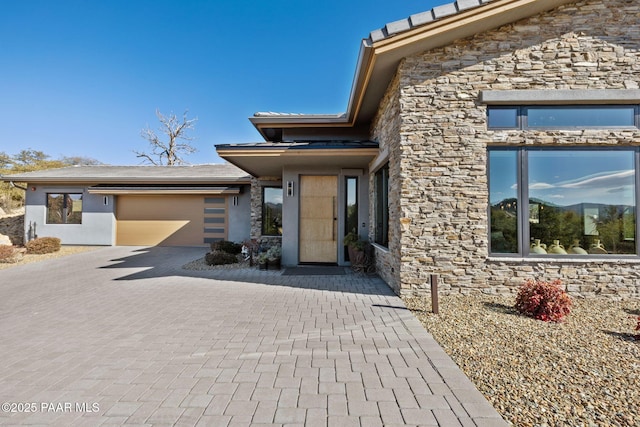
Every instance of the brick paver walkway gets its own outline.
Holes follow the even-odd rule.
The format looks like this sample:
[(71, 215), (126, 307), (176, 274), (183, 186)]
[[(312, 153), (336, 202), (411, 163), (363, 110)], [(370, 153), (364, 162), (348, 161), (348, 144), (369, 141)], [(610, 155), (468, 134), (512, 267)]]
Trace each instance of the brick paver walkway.
[(204, 254), (201, 248), (139, 248), (113, 247), (0, 271), (0, 403), (4, 403), (0, 417), (1, 425), (59, 425), (70, 426), (125, 425), (245, 426), (249, 425), (364, 426), (398, 425), (497, 426), (507, 425), (380, 278), (366, 278), (351, 274), (343, 276), (282, 276), (277, 273), (253, 271), (186, 272), (180, 266)]

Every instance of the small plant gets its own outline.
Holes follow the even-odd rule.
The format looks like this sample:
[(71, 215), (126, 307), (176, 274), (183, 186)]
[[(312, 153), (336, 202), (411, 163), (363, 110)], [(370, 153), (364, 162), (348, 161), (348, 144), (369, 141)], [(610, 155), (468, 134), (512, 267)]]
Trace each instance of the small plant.
[(527, 280), (519, 289), (516, 299), (515, 307), (520, 313), (545, 321), (560, 322), (562, 318), (570, 313), (571, 303), (571, 299), (567, 293), (562, 289), (560, 280), (555, 280), (551, 282), (536, 280)]
[(635, 339), (639, 341), (640, 341), (640, 316), (638, 316), (636, 320), (637, 320), (637, 324), (635, 328), (636, 333), (635, 335)]
[(30, 241), (25, 244), (26, 249), (28, 254), (46, 254), (56, 252), (60, 250), (61, 245), (61, 241), (59, 238), (51, 237), (40, 237), (42, 238), (37, 238)]
[(266, 264), (268, 260), (268, 256), (267, 252), (262, 252), (258, 254), (257, 259), (259, 264)]
[(214, 242), (210, 244), (211, 250), (212, 252), (219, 251), (225, 252), (233, 255), (237, 255), (241, 253), (242, 249), (242, 245), (229, 241), (223, 240), (221, 241)]
[(274, 245), (268, 249), (266, 253), (268, 260), (273, 261), (280, 259), (281, 259), (282, 254), (282, 250), (280, 245)]
[(365, 243), (364, 241), (360, 240), (358, 234), (354, 231), (350, 231), (352, 232), (347, 233), (344, 238), (343, 241), (343, 245), (346, 246), (354, 248), (358, 250), (363, 250)]
[(213, 266), (214, 265), (221, 265), (237, 263), (239, 258), (235, 255), (222, 251), (214, 251), (206, 254), (205, 257), (205, 262), (209, 265)]
[(260, 252), (257, 256), (258, 265), (260, 270), (267, 270), (268, 268), (268, 257), (267, 252)]

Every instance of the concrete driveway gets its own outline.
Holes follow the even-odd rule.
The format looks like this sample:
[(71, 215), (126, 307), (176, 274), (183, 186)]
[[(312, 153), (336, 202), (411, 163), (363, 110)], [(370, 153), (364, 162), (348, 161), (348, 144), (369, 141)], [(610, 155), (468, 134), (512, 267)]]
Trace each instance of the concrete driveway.
[(0, 425), (129, 425), (242, 426), (253, 425), (368, 426), (394, 425), (497, 426), (506, 424), (402, 303), (380, 279), (355, 276), (282, 276), (278, 273), (253, 271), (186, 272), (180, 266), (203, 255), (203, 248), (146, 248), (112, 247), (0, 271)]

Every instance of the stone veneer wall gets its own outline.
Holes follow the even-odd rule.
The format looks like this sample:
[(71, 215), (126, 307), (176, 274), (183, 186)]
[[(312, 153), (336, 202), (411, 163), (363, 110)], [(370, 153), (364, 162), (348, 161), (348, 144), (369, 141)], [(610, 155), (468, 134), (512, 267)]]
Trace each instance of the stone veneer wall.
[[(400, 155), (400, 123), (399, 80), (397, 75), (391, 83), (381, 104), (380, 110), (372, 127), (372, 139), (378, 141), (381, 155), (388, 153), (389, 171), (389, 248), (375, 247), (376, 272), (383, 278), (396, 293), (400, 293), (401, 286), (400, 271), (401, 254), (400, 231), (399, 223), (393, 220), (401, 215), (400, 205), (401, 201), (399, 184), (401, 180)], [(370, 195), (369, 200), (369, 211), (375, 215), (375, 175), (372, 170), (369, 176)], [(373, 215), (369, 223), (369, 240), (373, 242), (375, 235), (375, 219)], [(384, 165), (387, 160), (381, 159), (380, 167)]]
[(401, 294), (429, 292), (428, 275), (438, 273), (442, 292), (511, 292), (527, 278), (561, 279), (571, 292), (585, 296), (605, 295), (640, 297), (640, 263), (632, 261), (556, 261), (495, 258), (488, 258), (488, 192), (486, 162), (488, 146), (640, 146), (640, 130), (535, 131), (487, 131), (486, 126), (486, 107), (478, 102), (481, 90), (540, 89), (638, 89), (640, 81), (640, 3), (636, 0), (603, 0), (579, 2), (406, 59), (399, 66), (396, 78), (390, 86), (372, 128), (372, 137), (391, 150), (391, 241), (388, 255), (378, 253), (380, 268), (396, 268), (395, 276), (382, 271), (383, 278)]

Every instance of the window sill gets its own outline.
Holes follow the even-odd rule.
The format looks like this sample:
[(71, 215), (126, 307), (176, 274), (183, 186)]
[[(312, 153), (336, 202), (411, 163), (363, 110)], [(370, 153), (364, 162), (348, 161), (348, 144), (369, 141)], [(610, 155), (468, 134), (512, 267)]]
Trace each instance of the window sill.
[(381, 245), (377, 243), (371, 243), (372, 246), (378, 250), (382, 251), (384, 253), (389, 253), (389, 248)]
[(630, 264), (640, 264), (640, 257), (630, 257), (626, 258), (610, 257), (588, 257), (590, 256), (578, 257), (557, 256), (549, 257), (521, 257), (491, 256), (486, 259), (491, 262), (516, 263), (558, 263), (581, 264), (592, 263), (621, 264), (625, 263)]

